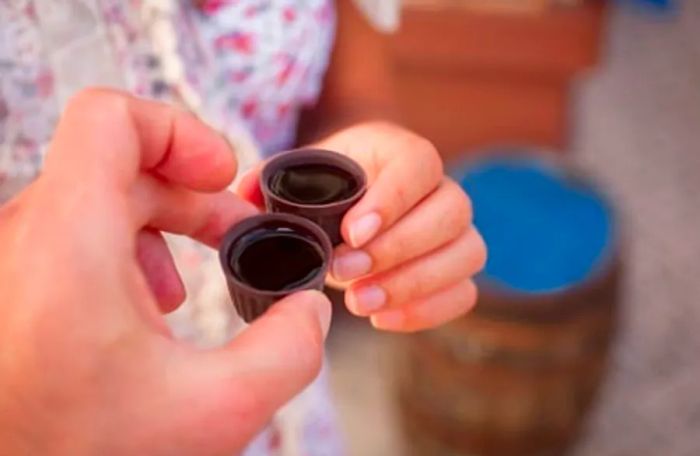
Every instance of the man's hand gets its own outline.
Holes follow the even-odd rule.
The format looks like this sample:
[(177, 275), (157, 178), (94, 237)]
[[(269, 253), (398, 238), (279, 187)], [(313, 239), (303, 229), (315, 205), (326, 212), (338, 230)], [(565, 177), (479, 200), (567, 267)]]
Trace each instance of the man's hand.
[(222, 454), (239, 451), (281, 406), (317, 375), (330, 316), (328, 300), (316, 292), (299, 293), (278, 304), (227, 346), (213, 351), (201, 352), (172, 340), (161, 313), (178, 307), (185, 294), (160, 231), (184, 234), (215, 247), (228, 226), (256, 210), (224, 190), (236, 173), (235, 158), (222, 139), (185, 112), (110, 91), (90, 90), (74, 97), (56, 131), (42, 176), (24, 192), (0, 209), (0, 454), (149, 454)]

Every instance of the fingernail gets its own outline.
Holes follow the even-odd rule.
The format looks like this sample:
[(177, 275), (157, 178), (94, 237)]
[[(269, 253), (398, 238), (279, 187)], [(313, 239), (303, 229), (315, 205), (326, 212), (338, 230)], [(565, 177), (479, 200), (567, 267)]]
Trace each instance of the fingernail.
[(366, 315), (379, 309), (385, 305), (387, 300), (386, 292), (381, 287), (374, 285), (370, 285), (350, 292), (347, 294), (349, 302), (348, 303), (351, 310), (359, 315)]
[(324, 341), (328, 334), (330, 329), (332, 316), (332, 307), (326, 298), (326, 302), (319, 308), (318, 316), (324, 338)]
[(371, 270), (372, 264), (372, 259), (368, 254), (362, 251), (351, 251), (336, 258), (333, 262), (332, 271), (335, 278), (342, 281), (350, 280), (366, 274)]
[(390, 330), (396, 330), (401, 329), (405, 321), (405, 316), (403, 310), (391, 310), (375, 314), (370, 317), (370, 321), (373, 327), (377, 329)]
[(332, 307), (327, 297), (321, 292), (313, 290), (308, 290), (299, 293), (307, 293), (309, 299), (314, 302), (314, 309), (317, 315), (321, 329), (325, 340), (329, 332), (332, 318)]
[(377, 233), (381, 225), (381, 218), (379, 214), (375, 212), (372, 212), (363, 216), (351, 223), (349, 230), (350, 243), (352, 247), (357, 248), (363, 245), (373, 238)]

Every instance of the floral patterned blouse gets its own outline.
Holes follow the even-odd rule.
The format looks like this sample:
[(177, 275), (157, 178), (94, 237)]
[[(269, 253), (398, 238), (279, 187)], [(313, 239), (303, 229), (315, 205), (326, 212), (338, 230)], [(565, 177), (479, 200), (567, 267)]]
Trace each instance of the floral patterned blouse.
[[(330, 52), (335, 20), (332, 0), (204, 0), (198, 9), (192, 0), (0, 0), (0, 204), (32, 181), (40, 171), (45, 149), (65, 102), (78, 90), (89, 85), (116, 86), (142, 96), (181, 104), (221, 131), (235, 146), (242, 168), (249, 166), (260, 156), (287, 148), (292, 144), (300, 109), (316, 101)], [(204, 346), (221, 344), (242, 326), (233, 313), (216, 257), (211, 250), (174, 236), (170, 241), (188, 290), (188, 302), (168, 318), (173, 330), (180, 337)], [(329, 456), (342, 454), (324, 371), (316, 382), (280, 412), (274, 421), (249, 447), (245, 455)]]

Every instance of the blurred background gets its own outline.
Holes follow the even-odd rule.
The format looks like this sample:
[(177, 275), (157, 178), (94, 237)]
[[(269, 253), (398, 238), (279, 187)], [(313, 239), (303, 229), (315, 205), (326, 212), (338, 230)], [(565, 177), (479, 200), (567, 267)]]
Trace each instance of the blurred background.
[[(36, 178), (62, 104), (82, 86), (97, 84), (125, 88), (137, 94), (181, 104), (221, 131), (236, 146), (242, 170), (269, 153), (291, 147), (300, 125), (300, 143), (329, 130), (372, 116), (393, 118), (431, 140), (445, 158), (448, 171), (472, 197), (476, 224), (484, 236), (491, 254), (480, 281), (479, 305), (468, 316), (434, 331), (402, 335), (381, 333), (337, 307), (329, 342), (330, 378), (338, 415), (350, 456), (660, 456), (700, 456), (700, 265), (700, 0), (402, 0), (397, 23), (390, 7), (398, 0), (171, 0), (9, 0), (0, 1), (0, 203)], [(179, 336), (210, 346), (228, 339), (230, 304), (214, 253), (186, 244), (175, 244), (192, 302), (180, 308), (171, 321)], [(292, 440), (317, 442), (292, 412)], [(310, 404), (326, 411), (325, 385), (318, 383)], [(298, 123), (299, 110), (315, 102), (323, 86), (319, 104)], [(358, 4), (378, 20), (373, 28), (357, 8)], [(309, 430), (329, 430), (311, 414)], [(270, 448), (279, 448), (279, 436), (269, 432)], [(321, 85), (331, 47), (331, 68)]]
[(385, 40), (403, 122), (432, 140), (448, 160), (450, 171), (473, 194), (476, 223), (483, 232), (492, 253), (484, 275), (478, 310), (461, 321), (429, 333), (401, 336), (376, 333), (364, 322), (345, 316), (336, 320), (330, 343), (331, 376), (340, 417), (352, 455), (638, 455), (700, 455), (700, 331), (700, 289), (697, 260), (700, 256), (700, 77), (700, 1), (496, 0), (404, 0), (399, 31)]

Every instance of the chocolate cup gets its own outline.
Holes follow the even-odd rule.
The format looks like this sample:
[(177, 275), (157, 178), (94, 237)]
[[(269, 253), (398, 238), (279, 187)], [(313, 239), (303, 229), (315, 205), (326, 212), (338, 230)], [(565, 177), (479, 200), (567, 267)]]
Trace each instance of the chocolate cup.
[[(224, 237), (219, 250), (219, 257), (225, 275), (231, 298), (238, 313), (246, 322), (250, 323), (261, 315), (276, 302), (289, 295), (296, 292), (309, 289), (322, 290), (329, 267), (332, 251), (332, 246), (325, 232), (308, 220), (291, 214), (262, 214), (245, 219), (232, 227)], [(231, 255), (234, 248), (244, 235), (260, 229), (267, 229), (274, 230), (287, 227), (320, 247), (323, 258), (323, 264), (317, 273), (307, 281), (295, 288), (286, 290), (274, 291), (257, 289), (238, 278), (233, 269)], [(276, 261), (273, 257), (266, 261)]]
[[(350, 208), (362, 198), (366, 191), (367, 185), (367, 178), (363, 169), (355, 162), (349, 158), (336, 152), (320, 149), (298, 149), (279, 154), (272, 158), (264, 167), (260, 177), (260, 185), (268, 212), (295, 214), (310, 220), (320, 226), (326, 233), (334, 246), (343, 243), (340, 227), (343, 217)], [(339, 201), (323, 204), (307, 204), (291, 201), (275, 193), (270, 186), (270, 181), (277, 172), (292, 166), (309, 164), (321, 164), (339, 168), (350, 174), (356, 181), (359, 189), (350, 197)]]

